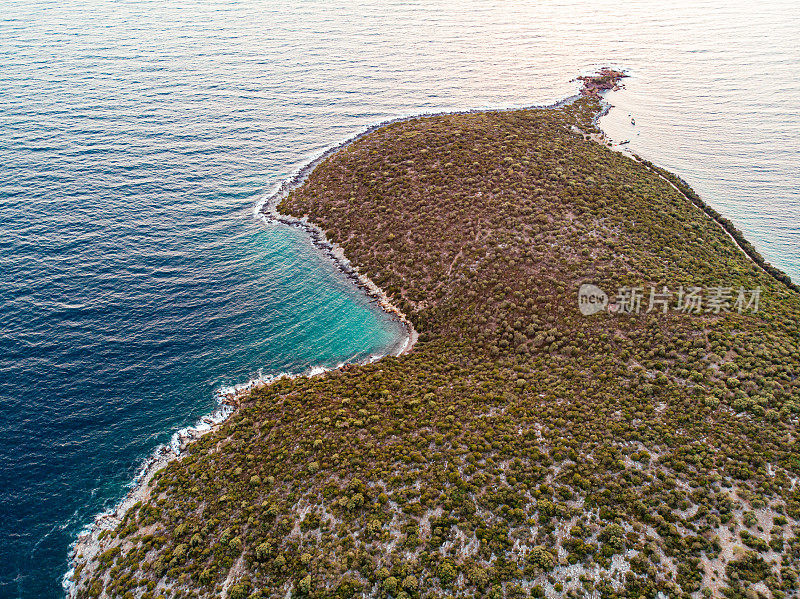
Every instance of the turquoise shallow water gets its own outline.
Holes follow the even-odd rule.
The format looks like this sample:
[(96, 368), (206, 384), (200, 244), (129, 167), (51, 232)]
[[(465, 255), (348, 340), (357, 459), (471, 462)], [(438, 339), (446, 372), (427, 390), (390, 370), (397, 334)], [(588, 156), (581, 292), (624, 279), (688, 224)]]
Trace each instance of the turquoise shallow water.
[(800, 151), (798, 14), (791, 2), (748, 3), (695, 2), (666, 6), (659, 2), (367, 2), (174, 1), (0, 0), (0, 434), (0, 597), (58, 597), (70, 542), (93, 515), (118, 500), (141, 462), (157, 444), (214, 407), (214, 390), (264, 372), (296, 371), (383, 352), (398, 339), (399, 325), (381, 313), (293, 228), (265, 225), (252, 215), (257, 200), (320, 151), (377, 121), (426, 111), (545, 104), (575, 93), (574, 77), (604, 64), (630, 69), (626, 89), (608, 96), (616, 106), (600, 124), (617, 140), (630, 138), (630, 148), (684, 176), (714, 207), (739, 225), (768, 259), (800, 280)]

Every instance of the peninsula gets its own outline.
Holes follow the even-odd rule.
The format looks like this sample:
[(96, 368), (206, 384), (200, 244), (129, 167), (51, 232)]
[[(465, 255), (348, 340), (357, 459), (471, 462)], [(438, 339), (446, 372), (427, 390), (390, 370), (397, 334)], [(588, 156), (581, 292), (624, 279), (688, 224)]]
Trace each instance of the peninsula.
[[(375, 283), (420, 336), (411, 352), (310, 377), (278, 380), (241, 397), (234, 414), (146, 480), (146, 494), (126, 511), (118, 526), (77, 547), (71, 595), (82, 598), (376, 598), (667, 597), (796, 597), (800, 567), (800, 450), (797, 431), (800, 408), (800, 293), (712, 214), (684, 182), (659, 168), (595, 142), (601, 90), (615, 86), (621, 74), (611, 71), (588, 83), (589, 92), (553, 108), (475, 112), (414, 118), (377, 128), (323, 159), (277, 206), (281, 214), (314, 222), (345, 255), (356, 272)], [(588, 284), (606, 293), (602, 309), (585, 316), (578, 294)]]

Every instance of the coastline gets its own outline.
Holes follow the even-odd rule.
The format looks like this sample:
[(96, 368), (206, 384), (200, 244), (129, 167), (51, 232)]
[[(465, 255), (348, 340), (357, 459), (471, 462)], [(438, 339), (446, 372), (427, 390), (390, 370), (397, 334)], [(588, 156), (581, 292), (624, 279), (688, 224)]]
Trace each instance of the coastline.
[[(254, 207), (254, 216), (262, 218), (266, 224), (278, 223), (299, 228), (307, 233), (315, 247), (333, 261), (341, 272), (350, 279), (369, 296), (373, 298), (384, 311), (395, 316), (406, 329), (407, 336), (403, 346), (392, 355), (398, 356), (410, 352), (420, 336), (404, 313), (395, 305), (383, 289), (362, 273), (346, 257), (343, 248), (328, 239), (325, 231), (306, 217), (300, 218), (282, 214), (278, 210), (279, 203), (294, 190), (300, 187), (317, 166), (329, 157), (346, 148), (355, 142), (377, 130), (390, 125), (429, 117), (541, 109), (557, 109), (571, 104), (583, 96), (588, 76), (581, 76), (572, 81), (583, 81), (584, 87), (576, 93), (547, 105), (529, 105), (521, 107), (507, 107), (430, 112), (397, 117), (367, 126), (357, 133), (327, 148), (304, 164), (294, 173), (280, 183), (274, 191), (264, 196)], [(610, 109), (611, 105), (604, 105), (603, 114)]]
[[(800, 293), (800, 286), (796, 283), (784, 272), (765, 260), (755, 247), (733, 223), (701, 198), (681, 176), (657, 165), (628, 148), (614, 142), (601, 129), (599, 133), (588, 133), (589, 138), (596, 143), (614, 152), (620, 153), (641, 164), (651, 171), (684, 197), (696, 209), (702, 212), (714, 222), (727, 236), (742, 253), (760, 270), (780, 283), (784, 285), (791, 291)], [(601, 118), (609, 112), (613, 105), (603, 100), (601, 111), (593, 118), (591, 125), (599, 128), (597, 124)], [(581, 134), (588, 134), (576, 128)]]
[[(182, 429), (174, 434), (170, 443), (157, 447), (145, 462), (132, 482), (132, 488), (112, 509), (97, 515), (91, 524), (79, 534), (70, 550), (70, 569), (63, 578), (63, 585), (68, 597), (74, 597), (84, 566), (112, 543), (104, 543), (104, 531), (113, 530), (122, 520), (128, 510), (138, 502), (147, 500), (150, 495), (150, 484), (155, 474), (175, 459), (180, 458), (187, 445), (205, 434), (216, 429), (235, 412), (240, 399), (246, 396), (253, 390), (270, 384), (279, 379), (312, 376), (339, 369), (353, 362), (344, 362), (332, 368), (315, 367), (303, 373), (293, 374), (286, 373), (252, 379), (247, 383), (219, 391), (219, 409), (211, 414), (203, 417), (195, 425)], [(308, 234), (315, 247), (331, 259), (342, 273), (352, 280), (386, 312), (392, 315), (404, 326), (406, 332), (402, 344), (382, 356), (375, 356), (359, 363), (371, 363), (389, 355), (399, 356), (411, 352), (419, 336), (409, 319), (392, 301), (388, 294), (348, 260), (342, 247), (330, 241), (324, 230), (306, 217), (299, 218), (282, 214), (278, 210), (279, 203), (293, 190), (301, 186), (316, 167), (329, 157), (360, 139), (381, 128), (395, 123), (433, 116), (495, 112), (532, 109), (556, 109), (570, 104), (582, 96), (576, 94), (549, 105), (520, 108), (495, 108), (429, 113), (400, 117), (369, 126), (360, 132), (329, 148), (306, 163), (292, 175), (280, 183), (275, 191), (264, 196), (254, 207), (254, 215), (263, 219), (268, 224), (281, 224), (300, 228)], [(740, 250), (759, 266), (761, 266), (737, 241), (719, 220), (704, 210), (711, 219), (726, 231)], [(592, 126), (613, 107), (603, 100), (601, 111), (592, 120)], [(692, 198), (664, 177), (660, 168), (655, 172), (696, 205)], [(652, 164), (629, 151), (624, 151), (633, 159), (652, 168)], [(592, 133), (591, 138), (596, 142), (608, 147), (603, 141)], [(765, 268), (766, 273), (775, 276)]]
[[(191, 442), (216, 429), (234, 414), (240, 400), (252, 391), (284, 378), (312, 377), (350, 365), (371, 363), (390, 355), (399, 356), (410, 352), (420, 336), (402, 311), (392, 304), (386, 293), (376, 284), (350, 264), (342, 248), (330, 242), (320, 228), (304, 219), (297, 219), (277, 213), (277, 204), (293, 189), (301, 185), (320, 162), (355, 140), (389, 123), (387, 122), (372, 126), (346, 141), (330, 148), (304, 165), (295, 173), (281, 183), (276, 191), (257, 203), (253, 214), (268, 223), (278, 223), (299, 227), (308, 233), (314, 246), (332, 260), (344, 275), (354, 281), (361, 290), (376, 301), (380, 308), (397, 319), (405, 329), (402, 343), (385, 354), (354, 362), (344, 361), (331, 368), (317, 366), (300, 373), (282, 373), (254, 378), (244, 383), (221, 389), (217, 392), (218, 409), (199, 418), (196, 423), (175, 432), (168, 443), (158, 445), (144, 461), (130, 483), (130, 489), (113, 507), (99, 513), (77, 534), (68, 552), (68, 569), (62, 577), (62, 587), (67, 597), (74, 598), (86, 565), (111, 544), (103, 542), (107, 534), (115, 529), (133, 506), (148, 499), (150, 495), (150, 484), (154, 476), (171, 462), (181, 457), (185, 449)], [(408, 116), (401, 120), (410, 120), (418, 116)]]
[(106, 546), (103, 542), (106, 533), (117, 527), (131, 507), (137, 503), (148, 499), (150, 495), (150, 482), (155, 474), (181, 455), (186, 446), (192, 441), (219, 427), (235, 410), (234, 397), (239, 398), (236, 394), (218, 395), (219, 406), (217, 410), (200, 418), (194, 425), (175, 431), (169, 443), (158, 445), (144, 462), (130, 484), (131, 488), (114, 507), (97, 514), (89, 524), (78, 534), (70, 548), (69, 559), (70, 568), (62, 578), (62, 586), (67, 597), (75, 597), (76, 583), (85, 564), (94, 558)]
[[(351, 278), (387, 312), (391, 313), (408, 327), (408, 335), (400, 348), (385, 355), (401, 355), (413, 349), (416, 337), (413, 327), (401, 310), (392, 304), (391, 300), (383, 290), (351, 264), (341, 247), (329, 241), (323, 229), (306, 216), (299, 218), (281, 214), (278, 210), (281, 201), (294, 189), (301, 186), (318, 165), (331, 155), (378, 128), (395, 121), (373, 126), (323, 153), (306, 164), (292, 177), (284, 181), (275, 192), (268, 195), (255, 206), (255, 214), (269, 223), (278, 223), (299, 227), (308, 233), (315, 247), (330, 257), (343, 274)], [(89, 565), (104, 548), (103, 544), (102, 531), (112, 529), (120, 522), (127, 510), (136, 505), (136, 501), (147, 500), (150, 495), (150, 483), (154, 475), (171, 461), (180, 457), (182, 450), (193, 440), (215, 428), (229, 416), (235, 412), (238, 399), (245, 396), (253, 390), (283, 377), (310, 376), (337, 369), (345, 364), (341, 364), (333, 369), (314, 368), (304, 374), (294, 375), (283, 374), (275, 377), (259, 378), (221, 393), (221, 406), (230, 406), (230, 412), (217, 423), (209, 424), (208, 429), (194, 430), (183, 436), (177, 433), (177, 444), (174, 448), (172, 443), (162, 448), (161, 455), (154, 455), (135, 480), (136, 486), (118, 505), (116, 511), (105, 518), (98, 516), (96, 524), (98, 531), (96, 537), (89, 537), (84, 545), (80, 546), (76, 543), (76, 556), (79, 549), (83, 550), (82, 561)], [(600, 136), (591, 135), (592, 140), (605, 146)], [(464, 111), (469, 113), (482, 112), (500, 112), (494, 109), (485, 111)], [(612, 107), (606, 103), (601, 114), (605, 113)], [(405, 117), (397, 120), (413, 120), (420, 117)], [(692, 200), (684, 192), (673, 185), (688, 200)], [(636, 162), (644, 162), (635, 155), (631, 155)], [(74, 576), (81, 577), (81, 565)], [(380, 359), (380, 357), (371, 357), (368, 362)], [(108, 546), (114, 546), (116, 541), (111, 541)], [(663, 180), (663, 175), (656, 172)]]
[(342, 362), (331, 368), (317, 366), (300, 373), (283, 373), (255, 378), (245, 383), (221, 389), (217, 393), (218, 409), (200, 418), (195, 424), (176, 431), (168, 443), (158, 445), (144, 462), (130, 484), (130, 489), (113, 507), (94, 516), (93, 520), (77, 535), (69, 551), (69, 568), (62, 578), (62, 586), (66, 597), (73, 599), (84, 574), (86, 564), (90, 563), (103, 551), (114, 546), (111, 541), (106, 542), (106, 535), (117, 527), (123, 520), (127, 512), (138, 503), (148, 500), (150, 496), (151, 482), (154, 476), (171, 462), (182, 457), (184, 451), (189, 444), (208, 433), (216, 430), (235, 413), (241, 399), (249, 395), (252, 391), (286, 378), (313, 377), (356, 364), (369, 364), (389, 355), (398, 356), (409, 352), (417, 338), (415, 330), (413, 336), (408, 335), (399, 350), (380, 356), (375, 356), (359, 362)]
[[(130, 508), (149, 497), (150, 482), (155, 474), (181, 455), (186, 446), (194, 440), (216, 429), (235, 412), (238, 401), (252, 391), (285, 377), (313, 376), (341, 368), (352, 363), (344, 362), (332, 368), (314, 367), (304, 373), (295, 374), (283, 373), (272, 376), (254, 378), (242, 384), (219, 390), (218, 395), (219, 409), (200, 418), (195, 425), (181, 429), (174, 433), (169, 443), (157, 446), (144, 462), (131, 482), (131, 488), (113, 507), (98, 514), (76, 537), (68, 552), (68, 569), (62, 578), (62, 587), (67, 597), (74, 598), (86, 564), (111, 543), (104, 543), (105, 531), (111, 531), (120, 523)], [(540, 109), (557, 109), (571, 104), (583, 96), (581, 89), (575, 94), (546, 105), (532, 105), (521, 107), (509, 107), (430, 112), (398, 117), (367, 126), (359, 132), (328, 148), (304, 164), (294, 173), (282, 181), (272, 193), (266, 194), (255, 204), (253, 214), (268, 224), (278, 223), (300, 228), (307, 232), (314, 246), (334, 261), (341, 272), (351, 280), (386, 312), (393, 315), (404, 326), (406, 333), (403, 343), (398, 350), (360, 362), (371, 363), (389, 355), (399, 356), (411, 352), (419, 337), (418, 333), (403, 312), (393, 304), (387, 294), (347, 259), (342, 248), (328, 240), (324, 230), (306, 218), (298, 218), (282, 214), (276, 209), (280, 202), (293, 190), (301, 186), (316, 167), (326, 159), (360, 139), (381, 128), (397, 123), (435, 116)]]

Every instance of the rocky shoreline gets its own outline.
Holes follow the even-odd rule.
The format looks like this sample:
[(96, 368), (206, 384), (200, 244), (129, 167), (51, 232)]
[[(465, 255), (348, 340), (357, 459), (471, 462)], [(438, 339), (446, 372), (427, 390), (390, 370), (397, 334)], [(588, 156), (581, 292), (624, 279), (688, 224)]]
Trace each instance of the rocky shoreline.
[(615, 70), (608, 67), (603, 67), (592, 75), (578, 77), (577, 80), (582, 81), (583, 85), (580, 94), (599, 97), (604, 91), (617, 91), (623, 87), (620, 80), (628, 76), (622, 71)]
[[(404, 122), (421, 118), (457, 114), (475, 114), (487, 112), (518, 110), (510, 107), (498, 109), (473, 109), (461, 111), (445, 111), (419, 114), (389, 119), (367, 127), (362, 131), (323, 151), (320, 155), (303, 165), (295, 174), (284, 180), (276, 190), (257, 205), (256, 212), (268, 223), (278, 223), (301, 228), (309, 235), (315, 247), (332, 259), (342, 273), (353, 280), (366, 294), (374, 298), (383, 310), (395, 316), (406, 328), (408, 336), (406, 343), (395, 355), (401, 355), (410, 351), (418, 338), (418, 334), (404, 313), (396, 306), (382, 289), (365, 275), (345, 257), (343, 249), (329, 240), (323, 230), (306, 218), (298, 218), (282, 214), (278, 210), (279, 203), (293, 190), (301, 186), (317, 166), (329, 157), (376, 130), (392, 124)], [(579, 93), (547, 105), (532, 105), (522, 109), (556, 109), (570, 104), (587, 93), (586, 89), (618, 89), (619, 80), (627, 76), (622, 72), (603, 67), (596, 75), (577, 77), (584, 84)], [(605, 88), (609, 81), (614, 83), (611, 87)]]
[[(77, 590), (93, 574), (93, 569), (86, 566), (97, 560), (97, 556), (116, 544), (107, 535), (120, 524), (128, 510), (138, 503), (146, 501), (150, 495), (150, 484), (155, 474), (180, 456), (189, 443), (216, 429), (234, 413), (241, 398), (253, 391), (286, 376), (308, 376), (347, 367), (351, 364), (342, 364), (336, 368), (295, 375), (286, 374), (264, 379), (255, 379), (219, 396), (220, 408), (212, 414), (203, 417), (196, 425), (177, 432), (170, 443), (157, 447), (143, 465), (133, 482), (133, 487), (113, 509), (97, 515), (89, 526), (79, 534), (71, 549), (69, 558), (70, 568), (63, 578), (62, 584), (68, 598), (75, 598)], [(374, 131), (390, 124), (426, 117), (453, 114), (472, 114), (516, 109), (479, 109), (420, 114), (388, 120), (368, 127), (359, 133), (326, 150), (303, 166), (293, 175), (282, 182), (276, 191), (257, 204), (256, 213), (268, 223), (277, 223), (301, 228), (308, 234), (315, 247), (329, 257), (343, 274), (348, 277), (386, 312), (393, 315), (405, 327), (407, 334), (403, 345), (390, 355), (404, 355), (412, 350), (419, 335), (405, 314), (394, 304), (386, 292), (365, 275), (345, 257), (343, 248), (329, 240), (324, 231), (306, 217), (298, 218), (282, 214), (278, 210), (278, 205), (293, 190), (301, 186), (316, 167), (327, 158)], [(571, 104), (583, 95), (595, 95), (608, 89), (618, 89), (619, 80), (627, 75), (604, 67), (596, 75), (577, 77), (584, 84), (579, 93), (547, 106), (529, 106), (524, 109), (555, 109)]]
[[(94, 561), (98, 555), (114, 546), (114, 540), (107, 537), (122, 521), (126, 513), (136, 504), (148, 500), (150, 496), (150, 485), (154, 475), (174, 460), (179, 458), (188, 444), (206, 434), (215, 430), (234, 413), (241, 399), (253, 391), (286, 377), (311, 376), (348, 367), (353, 363), (344, 363), (332, 369), (314, 368), (307, 372), (298, 374), (286, 374), (254, 379), (243, 385), (219, 392), (218, 400), (220, 407), (211, 414), (204, 416), (193, 426), (182, 429), (174, 434), (170, 443), (158, 446), (144, 463), (132, 482), (132, 487), (114, 508), (96, 515), (93, 521), (77, 537), (71, 549), (69, 558), (70, 568), (61, 581), (67, 597), (74, 598), (81, 582), (87, 579), (91, 572), (86, 566)], [(260, 209), (260, 215), (269, 223), (278, 223), (299, 227), (308, 233), (314, 245), (332, 260), (343, 274), (352, 280), (386, 312), (395, 317), (406, 329), (403, 344), (387, 355), (402, 355), (411, 351), (418, 338), (418, 334), (403, 312), (393, 304), (384, 291), (349, 262), (345, 256), (342, 248), (330, 242), (320, 228), (304, 219), (297, 219), (277, 213), (276, 205), (290, 191), (301, 184), (319, 162), (347, 144), (343, 144), (328, 151), (302, 168), (296, 175), (282, 184), (279, 189)]]
[[(364, 293), (375, 300), (382, 310), (396, 318), (403, 326), (406, 332), (406, 340), (401, 348), (393, 354), (400, 355), (410, 352), (418, 338), (418, 334), (405, 314), (395, 305), (385, 291), (365, 275), (345, 257), (343, 249), (329, 240), (323, 230), (305, 218), (297, 218), (281, 214), (277, 211), (277, 206), (280, 201), (291, 189), (302, 184), (307, 174), (289, 188), (282, 186), (280, 191), (269, 198), (262, 207), (260, 213), (266, 223), (277, 223), (300, 228), (308, 234), (314, 246), (334, 262), (341, 273), (352, 280)], [(315, 167), (327, 154), (313, 162)]]
[(219, 399), (220, 407), (214, 412), (203, 417), (193, 426), (182, 429), (174, 434), (171, 442), (158, 446), (144, 463), (132, 483), (132, 487), (119, 503), (112, 509), (98, 514), (94, 519), (77, 537), (71, 549), (70, 558), (70, 570), (63, 576), (62, 585), (68, 598), (74, 597), (80, 581), (88, 574), (84, 567), (93, 561), (100, 553), (113, 545), (113, 541), (107, 538), (108, 533), (118, 526), (130, 508), (140, 502), (146, 501), (150, 495), (150, 484), (155, 474), (172, 461), (180, 456), (187, 445), (198, 438), (215, 429), (231, 415), (244, 392), (220, 395)]

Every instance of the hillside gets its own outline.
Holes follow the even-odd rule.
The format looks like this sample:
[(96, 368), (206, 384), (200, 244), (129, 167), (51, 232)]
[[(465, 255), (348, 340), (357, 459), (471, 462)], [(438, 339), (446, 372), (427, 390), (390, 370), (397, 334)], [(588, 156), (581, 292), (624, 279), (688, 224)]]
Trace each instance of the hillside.
[[(600, 103), (590, 94), (559, 108), (444, 115), (410, 120), (382, 127), (326, 158), (280, 206), (281, 212), (316, 222), (362, 272), (386, 291), (421, 335), (412, 353), (309, 378), (285, 379), (253, 392), (220, 428), (191, 444), (183, 455), (154, 476), (149, 499), (130, 510), (116, 531), (103, 537), (103, 553), (78, 569), (78, 597), (393, 597), (618, 597), (691, 596), (797, 597), (800, 550), (800, 455), (796, 432), (800, 410), (800, 295), (741, 251), (726, 231), (652, 166), (614, 152), (589, 138)], [(582, 284), (594, 284), (613, 298), (621, 288), (641, 289), (641, 310), (581, 314), (577, 294)], [(704, 289), (699, 311), (676, 309), (680, 287)], [(651, 286), (674, 294), (648, 313)], [(735, 304), (741, 288), (749, 302), (760, 287), (759, 307)]]

